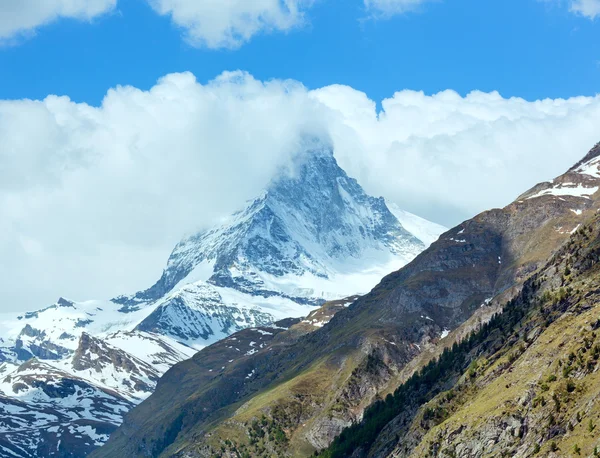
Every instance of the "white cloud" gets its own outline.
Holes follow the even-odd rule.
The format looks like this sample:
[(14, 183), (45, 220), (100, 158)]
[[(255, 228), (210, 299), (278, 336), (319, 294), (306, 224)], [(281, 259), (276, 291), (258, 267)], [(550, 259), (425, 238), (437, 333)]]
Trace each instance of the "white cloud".
[(390, 16), (404, 13), (416, 10), (422, 5), (433, 0), (364, 0), (365, 7), (370, 11), (377, 15)]
[(279, 31), (287, 31), (301, 25), (304, 20), (304, 10), (312, 4), (313, 0), (182, 0), (149, 0), (154, 9), (161, 15), (170, 15), (174, 23), (185, 30), (186, 37), (192, 45), (203, 46), (210, 48), (237, 48), (246, 42), (252, 37), (260, 32)]
[(539, 2), (564, 7), (568, 7), (570, 12), (593, 20), (594, 19), (600, 16), (600, 0), (538, 0)]
[(72, 18), (80, 20), (90, 20), (113, 9), (117, 0), (2, 0), (0, 4), (0, 40), (5, 42), (20, 35), (34, 33), (35, 29), (59, 18)]
[(580, 14), (589, 18), (594, 19), (600, 16), (600, 0), (572, 0), (571, 3), (570, 10), (575, 13)]
[(168, 75), (147, 92), (130, 87), (110, 89), (100, 108), (75, 103), (64, 97), (50, 96), (42, 101), (0, 101), (0, 215), (0, 286), (4, 307), (25, 304), (30, 307), (60, 294), (76, 298), (105, 297), (146, 286), (158, 276), (169, 252), (182, 235), (237, 209), (244, 200), (258, 194), (278, 166), (297, 148), (303, 131), (318, 132), (321, 124), (313, 107), (317, 103), (307, 97), (305, 89), (296, 82), (262, 83), (243, 73), (224, 73), (209, 84), (200, 85), (190, 73)]
[(330, 129), (338, 158), (348, 172), (359, 180), (370, 193), (388, 197), (406, 209), (451, 226), (488, 208), (504, 206), (537, 182), (550, 179), (563, 172), (587, 152), (600, 138), (600, 96), (529, 102), (519, 98), (504, 99), (497, 93), (473, 92), (464, 97), (451, 90), (429, 96), (413, 91), (400, 91), (382, 102), (383, 112), (377, 115), (374, 103), (364, 94), (345, 86), (333, 86), (314, 91), (313, 95), (330, 107), (338, 107), (341, 122), (332, 123)]
[(376, 113), (376, 104), (364, 94), (346, 86), (332, 86), (312, 91), (293, 81), (259, 82), (243, 72), (225, 73), (207, 84), (199, 84), (190, 73), (167, 75), (148, 92), (125, 86), (109, 90), (100, 108), (76, 103), (67, 98), (51, 96), (42, 101), (0, 101), (0, 268), (0, 286), (3, 310), (39, 307), (61, 295), (75, 299), (104, 298), (149, 286), (158, 277), (171, 248), (183, 234), (211, 224), (259, 193), (279, 166), (287, 163), (307, 132), (332, 142), (341, 165), (371, 193), (388, 197), (410, 210), (449, 225), (489, 207), (502, 206), (535, 183), (563, 172), (599, 140), (600, 96), (530, 102), (477, 92), (462, 97), (451, 90), (431, 96), (405, 90), (382, 102), (384, 112)]

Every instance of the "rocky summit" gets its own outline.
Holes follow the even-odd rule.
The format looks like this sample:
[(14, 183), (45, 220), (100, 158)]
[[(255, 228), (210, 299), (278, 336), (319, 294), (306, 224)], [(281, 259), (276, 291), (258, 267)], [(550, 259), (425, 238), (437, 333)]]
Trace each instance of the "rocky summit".
[[(384, 199), (371, 197), (339, 167), (330, 148), (320, 147), (298, 153), (293, 165), (281, 171), (258, 197), (218, 226), (185, 238), (174, 248), (160, 279), (147, 290), (109, 300), (73, 301), (61, 298), (54, 304), (29, 313), (0, 315), (0, 445), (6, 454), (17, 457), (82, 457), (103, 444), (121, 423), (127, 411), (149, 397), (168, 369), (216, 341), (221, 349), (211, 361), (206, 380), (220, 379), (232, 363), (265, 350), (270, 338), (292, 326), (284, 320), (308, 316), (312, 324), (302, 323), (291, 332), (301, 335), (314, 324), (326, 322), (349, 301), (346, 297), (368, 292), (384, 274), (407, 264), (445, 229), (395, 208), (393, 214)], [(243, 331), (244, 343), (225, 345), (223, 338)]]
[[(328, 303), (301, 322), (286, 326), (260, 344), (250, 336), (235, 333), (222, 343), (205, 349), (165, 373), (154, 394), (134, 409), (104, 447), (93, 452), (93, 457), (191, 457), (288, 456), (356, 457), (531, 456), (544, 452), (544, 456), (597, 455), (600, 446), (594, 433), (598, 422), (594, 376), (598, 364), (596, 339), (598, 317), (596, 308), (600, 197), (600, 149), (597, 145), (582, 161), (555, 180), (535, 186), (506, 207), (485, 212), (449, 230), (408, 265), (386, 276), (372, 291), (339, 308)], [(243, 356), (229, 358), (236, 348)]]
[[(283, 170), (262, 195), (249, 203), (245, 209), (235, 214), (223, 225), (188, 237), (176, 246), (159, 281), (149, 289), (128, 297), (117, 298), (125, 307), (134, 308), (140, 303), (160, 298), (183, 282), (203, 281), (215, 287), (230, 288), (244, 294), (255, 296), (284, 298), (300, 304), (319, 305), (326, 298), (338, 298), (348, 291), (348, 281), (359, 281), (358, 274), (366, 275), (363, 292), (367, 292), (385, 271), (413, 259), (425, 246), (417, 234), (410, 234), (392, 213), (383, 198), (371, 197), (339, 167), (330, 148), (321, 148), (308, 151), (297, 157), (295, 165), (290, 169)], [(444, 229), (436, 226), (438, 236)], [(369, 273), (374, 267), (378, 273)]]

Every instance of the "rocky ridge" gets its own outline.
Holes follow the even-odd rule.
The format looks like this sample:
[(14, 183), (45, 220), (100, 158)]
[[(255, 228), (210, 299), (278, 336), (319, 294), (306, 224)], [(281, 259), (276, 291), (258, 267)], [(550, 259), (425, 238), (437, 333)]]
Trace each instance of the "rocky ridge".
[(500, 456), (527, 457), (597, 456), (600, 450), (596, 429), (600, 416), (597, 381), (600, 346), (598, 339), (598, 279), (600, 236), (600, 212), (595, 211), (545, 266), (528, 279), (520, 292), (489, 323), (478, 328), (459, 344), (447, 349), (436, 361), (429, 364), (383, 401), (369, 409), (361, 422), (344, 432), (327, 451), (320, 453), (324, 458), (345, 457), (431, 457), (459, 456), (468, 458)]

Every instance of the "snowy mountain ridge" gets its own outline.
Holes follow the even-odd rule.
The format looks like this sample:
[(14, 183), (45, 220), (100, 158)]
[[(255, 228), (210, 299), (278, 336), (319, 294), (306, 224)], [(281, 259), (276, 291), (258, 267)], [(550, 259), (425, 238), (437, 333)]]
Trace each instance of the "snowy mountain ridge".
[[(130, 297), (121, 297), (116, 300), (128, 307), (157, 299), (181, 284), (201, 280), (217, 286), (230, 288), (255, 296), (282, 296), (299, 303), (317, 305), (325, 298), (337, 298), (346, 294), (335, 289), (330, 292), (323, 290), (323, 282), (364, 268), (366, 259), (370, 265), (380, 265), (395, 261), (405, 264), (425, 248), (425, 244), (414, 235), (405, 230), (388, 208), (384, 199), (368, 196), (354, 179), (348, 177), (335, 161), (332, 151), (326, 148), (311, 151), (305, 154), (293, 173), (283, 172), (262, 195), (249, 203), (245, 209), (235, 214), (224, 224), (216, 228), (196, 234), (183, 240), (175, 248), (159, 281), (149, 289)], [(429, 223), (434, 232), (443, 233), (443, 227)], [(300, 288), (284, 288), (286, 283), (300, 284)], [(366, 290), (356, 292), (365, 292), (374, 285), (372, 278)], [(286, 277), (294, 279), (282, 281)]]
[[(409, 262), (445, 229), (394, 207), (390, 209), (383, 198), (371, 197), (339, 167), (330, 148), (310, 150), (299, 157), (292, 171), (283, 171), (262, 194), (220, 226), (185, 238), (173, 249), (161, 278), (148, 290), (106, 301), (73, 302), (62, 298), (55, 304), (35, 312), (0, 316), (0, 404), (0, 420), (16, 411), (23, 413), (22, 421), (0, 431), (0, 446), (15, 445), (10, 450), (18, 456), (35, 456), (52, 436), (57, 453), (49, 456), (61, 456), (60, 437), (66, 438), (83, 456), (104, 441), (120, 423), (124, 413), (151, 394), (159, 377), (174, 364), (188, 358), (196, 351), (242, 329), (264, 326), (288, 317), (304, 317), (324, 301), (368, 292), (385, 275)], [(94, 400), (88, 409), (77, 409), (73, 400), (91, 396)], [(34, 437), (26, 433), (35, 423), (41, 432)], [(58, 391), (50, 387), (57, 385), (72, 387)], [(398, 219), (417, 233), (410, 233)]]

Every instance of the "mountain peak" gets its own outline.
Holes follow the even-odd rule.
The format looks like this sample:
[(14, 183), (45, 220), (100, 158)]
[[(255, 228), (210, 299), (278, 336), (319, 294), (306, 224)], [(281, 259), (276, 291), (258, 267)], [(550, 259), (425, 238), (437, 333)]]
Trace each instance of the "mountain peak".
[(184, 239), (174, 249), (161, 279), (150, 289), (139, 293), (132, 298), (118, 298), (117, 302), (130, 306), (140, 302), (153, 301), (165, 295), (177, 285), (203, 280), (217, 287), (231, 288), (246, 294), (267, 298), (275, 296), (289, 299), (299, 304), (319, 305), (322, 301), (368, 291), (379, 279), (358, 290), (345, 290), (334, 293), (329, 290), (333, 285), (333, 278), (338, 276), (336, 288), (343, 288), (338, 275), (342, 271), (346, 274), (374, 267), (395, 270), (410, 261), (425, 248), (424, 243), (405, 229), (387, 206), (384, 198), (369, 197), (355, 179), (349, 177), (336, 161), (332, 148), (313, 142), (293, 158), (292, 163), (273, 178), (263, 193), (229, 218), (225, 224)]
[[(516, 200), (520, 202), (536, 198), (543, 197), (554, 200), (559, 199), (568, 199), (581, 206), (589, 206), (592, 197), (600, 188), (600, 143), (598, 143), (586, 154), (587, 155), (568, 170), (568, 171), (549, 182), (543, 182), (538, 184), (525, 193)], [(573, 211), (578, 211), (582, 209), (576, 209)]]
[(583, 158), (572, 167), (569, 170), (569, 172), (575, 171), (578, 168), (596, 158), (600, 155), (600, 142), (599, 142), (595, 144), (595, 145)]
[(74, 303), (73, 302), (62, 297), (59, 297), (59, 298), (56, 303), (57, 306), (62, 307), (68, 307), (72, 308), (74, 307)]
[[(424, 248), (423, 243), (405, 230), (387, 207), (384, 200), (367, 195), (355, 179), (350, 178), (338, 164), (330, 148), (318, 147), (298, 155), (289, 169), (284, 169), (269, 185), (264, 193), (248, 205), (245, 210), (236, 214), (228, 225), (195, 236), (182, 243), (179, 250), (187, 259), (192, 252), (195, 265), (207, 261), (214, 263), (213, 272), (208, 281), (217, 286), (233, 288), (245, 293), (267, 297), (282, 294), (277, 285), (277, 279), (288, 277), (310, 277), (327, 280), (347, 261), (355, 262), (367, 255), (372, 256), (376, 252), (380, 253), (379, 258), (384, 263), (394, 256), (402, 257), (408, 261)], [(303, 293), (297, 291), (283, 295), (300, 303), (307, 300), (315, 305), (325, 299), (309, 292), (310, 299)]]
[(318, 203), (325, 207), (323, 200), (332, 197), (340, 179), (352, 183), (353, 192), (357, 192), (360, 187), (356, 180), (350, 179), (342, 168), (338, 164), (331, 149), (326, 147), (311, 149), (296, 156), (288, 167), (282, 168), (279, 174), (274, 177), (264, 192), (264, 196), (268, 199), (288, 199), (287, 203), (297, 208), (306, 203), (308, 193), (312, 199), (316, 198)]
[(366, 244), (373, 245), (383, 244), (395, 251), (394, 240), (399, 237), (410, 239), (415, 243), (420, 243), (401, 226), (386, 206), (384, 199), (368, 196), (355, 179), (349, 177), (338, 164), (331, 149), (323, 148), (309, 151), (299, 157), (292, 171), (281, 175), (274, 180), (268, 188), (266, 194), (266, 204), (280, 220), (284, 222), (288, 230), (297, 229), (296, 236), (304, 239), (299, 241), (305, 246), (318, 242), (309, 255), (316, 255), (315, 250), (324, 249), (320, 257), (359, 257)]

